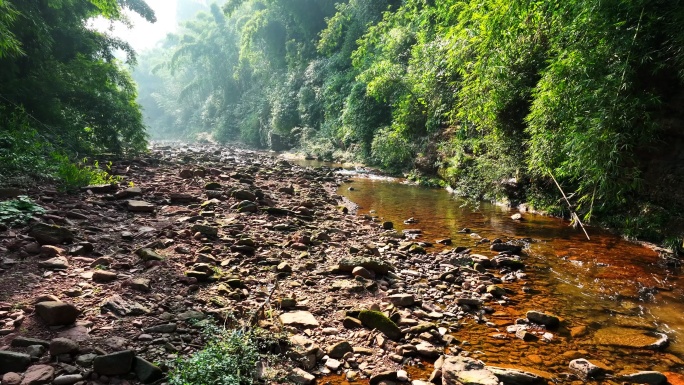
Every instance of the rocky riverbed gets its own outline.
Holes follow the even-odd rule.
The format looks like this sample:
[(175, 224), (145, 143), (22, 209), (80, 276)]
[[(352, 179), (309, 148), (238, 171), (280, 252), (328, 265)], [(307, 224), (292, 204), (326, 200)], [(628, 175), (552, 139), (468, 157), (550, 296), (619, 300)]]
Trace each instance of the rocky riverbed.
[[(4, 229), (0, 234), (0, 367), (3, 384), (109, 384), (164, 383), (167, 361), (201, 350), (205, 341), (195, 322), (206, 319), (243, 326), (251, 323), (288, 336), (287, 356), (300, 366), (289, 374), (292, 381), (303, 384), (341, 381), (378, 383), (449, 384), (545, 384), (551, 382), (607, 381), (657, 384), (678, 382), (680, 376), (652, 371), (618, 370), (588, 359), (584, 349), (568, 350), (554, 357), (527, 353), (525, 359), (562, 365), (565, 370), (543, 371), (518, 365), (514, 368), (488, 365), (476, 359), (484, 353), (457, 336), (484, 329), (494, 345), (515, 342), (540, 352), (562, 341), (585, 337), (587, 329), (555, 316), (552, 309), (530, 308), (520, 314), (519, 294), (533, 291), (525, 267), (525, 249), (531, 240), (500, 238), (476, 241), (486, 247), (452, 244), (450, 239), (424, 241), (418, 228), (395, 231), (392, 223), (353, 214), (353, 205), (335, 193), (344, 177), (327, 168), (304, 168), (271, 154), (221, 147), (155, 147), (151, 154), (132, 161), (114, 163), (113, 171), (126, 179), (118, 185), (90, 186), (78, 194), (64, 195), (47, 185), (28, 190), (3, 189), (5, 196), (26, 194), (48, 210), (25, 228)], [(591, 336), (607, 346), (626, 346), (639, 352), (661, 350), (669, 343), (665, 333), (628, 325)], [(436, 251), (430, 241), (446, 245)]]

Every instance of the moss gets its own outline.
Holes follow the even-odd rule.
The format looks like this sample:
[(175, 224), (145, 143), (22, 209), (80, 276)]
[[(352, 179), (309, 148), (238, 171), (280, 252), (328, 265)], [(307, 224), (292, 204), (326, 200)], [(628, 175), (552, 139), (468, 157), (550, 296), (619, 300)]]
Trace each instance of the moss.
[(382, 313), (377, 311), (363, 310), (359, 312), (359, 319), (365, 327), (378, 330), (392, 340), (397, 341), (402, 338), (403, 334), (397, 325)]

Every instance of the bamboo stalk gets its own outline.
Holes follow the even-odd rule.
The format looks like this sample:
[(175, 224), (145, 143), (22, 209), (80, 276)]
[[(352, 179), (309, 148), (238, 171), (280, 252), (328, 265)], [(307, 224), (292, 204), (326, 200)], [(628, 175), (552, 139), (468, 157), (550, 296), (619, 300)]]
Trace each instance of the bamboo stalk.
[(571, 213), (571, 217), (573, 222), (578, 223), (585, 235), (588, 240), (591, 240), (586, 230), (581, 221), (576, 213), (573, 209), (572, 205), (569, 201), (566, 195), (561, 187), (549, 169), (548, 172), (554, 182), (561, 193), (565, 201), (566, 202)]

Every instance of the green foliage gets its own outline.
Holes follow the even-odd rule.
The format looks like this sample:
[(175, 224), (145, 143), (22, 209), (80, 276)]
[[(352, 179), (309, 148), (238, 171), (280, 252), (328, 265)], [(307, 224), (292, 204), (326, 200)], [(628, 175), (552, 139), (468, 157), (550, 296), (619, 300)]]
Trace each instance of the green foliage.
[(87, 185), (102, 184), (109, 184), (121, 182), (122, 178), (108, 173), (111, 169), (111, 162), (106, 166), (106, 170), (101, 169), (97, 160), (91, 165), (86, 164), (88, 160), (84, 158), (81, 163), (73, 163), (66, 155), (60, 154), (53, 154), (53, 159), (56, 165), (56, 175), (60, 182), (63, 189), (67, 191), (72, 191)]
[(212, 338), (205, 347), (188, 358), (179, 358), (171, 364), (171, 370), (169, 374), (169, 385), (193, 385), (197, 384), (218, 385), (249, 385), (257, 382), (257, 362), (269, 359), (273, 365), (277, 359), (271, 355), (262, 353), (272, 344), (271, 338), (258, 331), (246, 331), (238, 329), (230, 330), (225, 330), (210, 326), (204, 332)]
[(3, 224), (12, 227), (25, 225), (35, 214), (43, 214), (47, 211), (42, 207), (38, 205), (26, 196), (20, 196), (16, 199), (10, 200), (0, 202), (0, 224)]

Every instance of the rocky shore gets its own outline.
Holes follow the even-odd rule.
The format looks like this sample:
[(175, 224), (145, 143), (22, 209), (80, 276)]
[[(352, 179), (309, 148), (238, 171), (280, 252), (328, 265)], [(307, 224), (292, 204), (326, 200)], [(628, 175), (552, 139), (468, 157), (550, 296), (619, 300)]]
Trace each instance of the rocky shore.
[[(665, 384), (669, 378), (656, 371), (617, 372), (586, 359), (580, 349), (560, 358), (568, 370), (561, 375), (537, 370), (489, 366), (475, 358), (470, 343), (455, 338), (454, 333), (475, 324), (491, 328), (490, 338), (497, 341), (519, 340), (529, 343), (546, 343), (587, 333), (542, 309), (532, 309), (512, 320), (506, 309), (513, 303), (512, 294), (531, 290), (525, 270), (524, 249), (529, 239), (487, 239), (487, 255), (444, 239), (427, 241), (417, 237), (419, 229), (395, 231), (393, 224), (368, 216), (353, 216), (353, 206), (335, 193), (343, 178), (327, 168), (304, 168), (270, 154), (220, 147), (155, 147), (150, 155), (132, 161), (115, 162), (113, 171), (125, 179), (118, 185), (89, 186), (78, 194), (65, 195), (46, 185), (29, 190), (3, 189), (3, 196), (26, 194), (48, 210), (25, 227), (0, 231), (0, 374), (3, 384), (118, 384), (165, 383), (166, 362), (202, 349), (206, 340), (196, 322), (211, 318), (221, 324), (252, 326), (287, 334), (286, 356), (299, 366), (288, 375), (290, 380), (299, 384), (326, 383), (337, 374), (349, 382), (366, 381), (375, 384), (544, 384), (552, 382), (580, 382), (606, 378), (614, 382)], [(617, 341), (614, 332), (603, 335), (609, 346), (628, 340), (639, 350), (660, 350), (669, 343), (664, 333), (635, 331), (632, 335)], [(449, 245), (435, 253), (431, 241)], [(424, 367), (423, 376), (408, 367)]]

